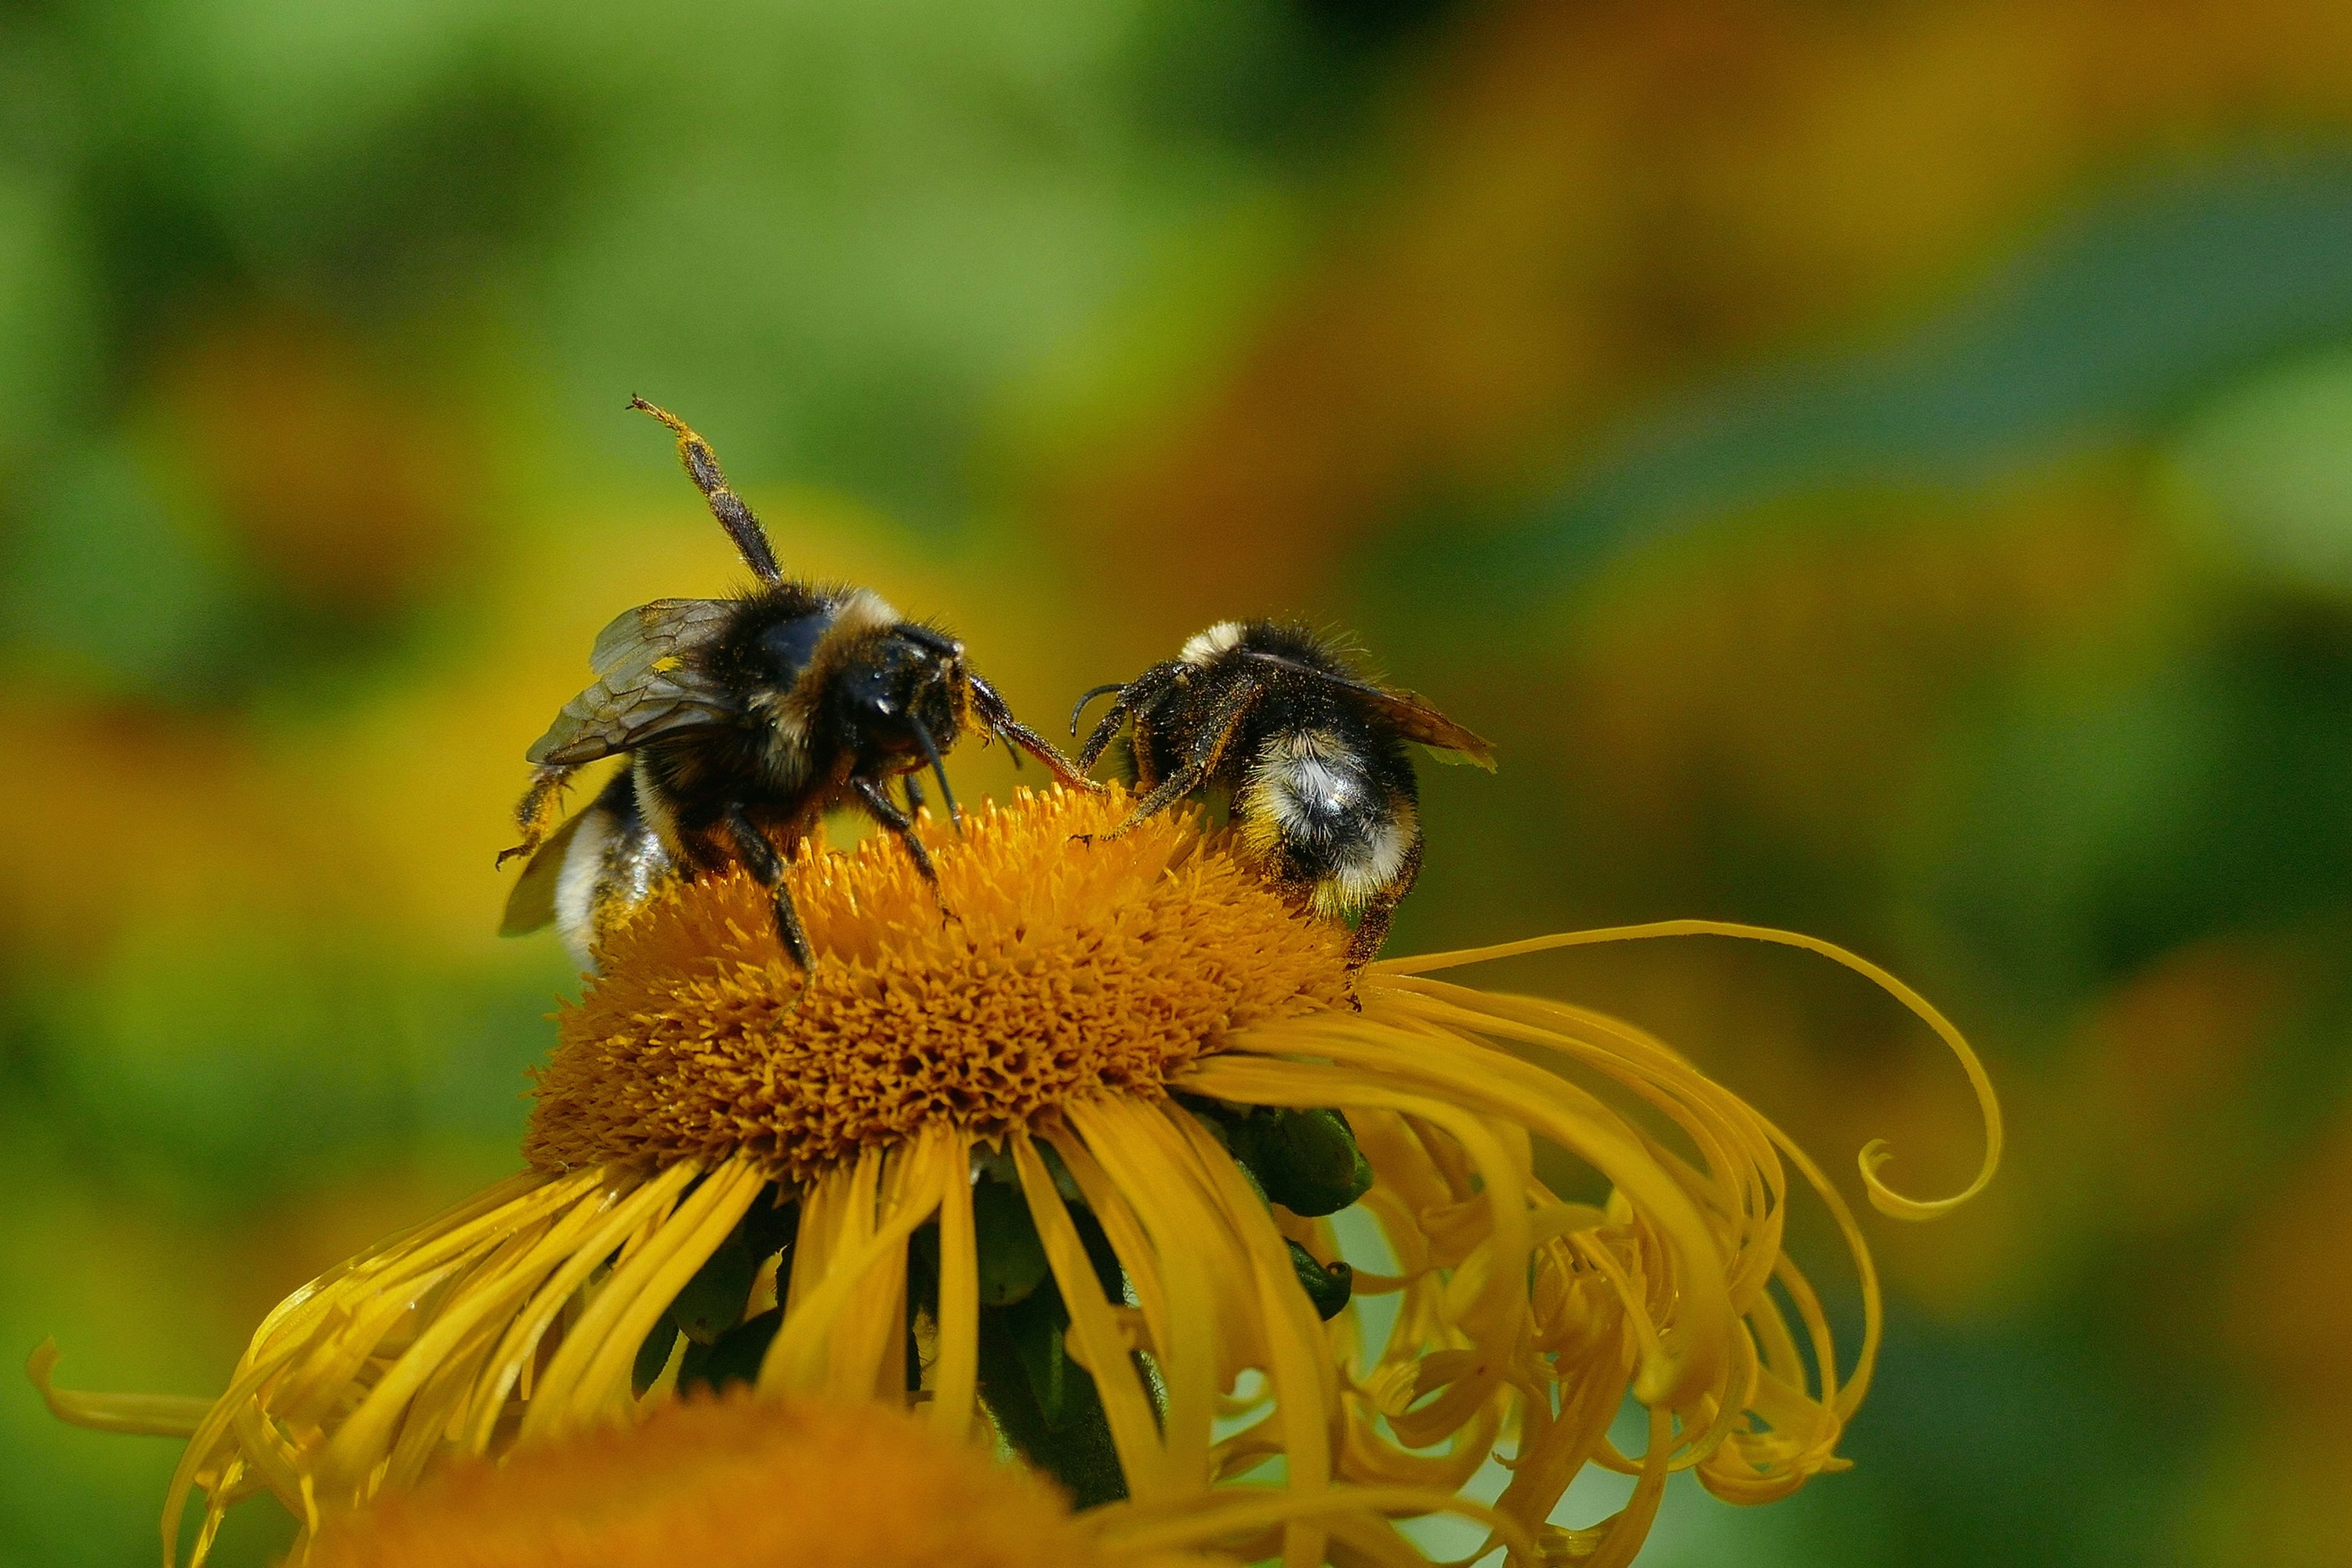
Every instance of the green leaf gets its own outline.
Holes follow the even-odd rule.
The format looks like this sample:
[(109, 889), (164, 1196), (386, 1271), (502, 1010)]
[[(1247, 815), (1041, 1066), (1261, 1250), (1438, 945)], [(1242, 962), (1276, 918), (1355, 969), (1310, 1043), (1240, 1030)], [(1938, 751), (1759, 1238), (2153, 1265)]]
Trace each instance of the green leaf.
[(1014, 1185), (982, 1180), (972, 1189), (980, 1301), (984, 1306), (1007, 1306), (1026, 1300), (1047, 1275), (1049, 1264), (1044, 1246), (1035, 1230), (1024, 1198)]
[(781, 1307), (762, 1312), (721, 1335), (708, 1346), (689, 1342), (682, 1362), (677, 1385), (681, 1393), (698, 1386), (719, 1390), (734, 1384), (755, 1384), (761, 1362), (780, 1326), (782, 1315)]

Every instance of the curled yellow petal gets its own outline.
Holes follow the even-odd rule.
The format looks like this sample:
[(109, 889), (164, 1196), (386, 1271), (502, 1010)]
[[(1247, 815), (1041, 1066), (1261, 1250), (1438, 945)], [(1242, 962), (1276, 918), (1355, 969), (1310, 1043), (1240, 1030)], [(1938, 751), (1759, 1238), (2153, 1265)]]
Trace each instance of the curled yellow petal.
[(60, 1420), (90, 1429), (121, 1434), (185, 1437), (194, 1434), (214, 1404), (210, 1400), (164, 1395), (129, 1394), (103, 1394), (59, 1389), (53, 1384), (51, 1373), (61, 1354), (54, 1338), (47, 1338), (31, 1352), (26, 1364), (26, 1374), (53, 1415)]
[(1567, 947), (1692, 935), (1716, 935), (1790, 946), (1814, 952), (1869, 979), (1934, 1030), (1957, 1058), (1976, 1099), (1984, 1131), (1985, 1149), (1977, 1174), (1962, 1191), (1938, 1199), (1916, 1199), (1895, 1191), (1878, 1173), (1894, 1156), (1884, 1140), (1872, 1140), (1857, 1156), (1861, 1176), (1873, 1206), (1892, 1217), (1916, 1221), (1935, 1218), (1974, 1199), (1991, 1183), (2002, 1157), (2004, 1132), (1998, 1096), (1979, 1058), (1959, 1029), (1913, 988), (1880, 966), (1832, 942), (1799, 932), (1740, 923), (1699, 920), (1677, 920), (1554, 934), (1479, 948), (1381, 962), (1373, 967), (1381, 973), (1409, 975)]

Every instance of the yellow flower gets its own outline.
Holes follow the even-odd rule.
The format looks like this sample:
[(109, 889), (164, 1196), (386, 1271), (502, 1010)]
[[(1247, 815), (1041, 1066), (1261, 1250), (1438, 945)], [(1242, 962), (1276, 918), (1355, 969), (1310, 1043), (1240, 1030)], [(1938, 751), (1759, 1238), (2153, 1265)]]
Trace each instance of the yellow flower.
[[(2000, 1156), (1998, 1108), (1968, 1046), (1932, 1008), (1880, 970), (1810, 938), (1700, 922), (1633, 928), (1345, 969), (1342, 935), (1297, 915), (1182, 813), (1105, 840), (1127, 802), (1057, 792), (991, 810), (937, 847), (937, 895), (889, 840), (799, 859), (791, 886), (821, 962), (805, 979), (782, 957), (760, 889), (740, 876), (685, 887), (618, 931), (541, 1079), (523, 1173), (304, 1287), (264, 1321), (226, 1394), (194, 1426), (166, 1510), (167, 1549), (193, 1489), (208, 1494), (199, 1558), (228, 1502), (267, 1489), (306, 1521), (417, 1482), (437, 1465), (631, 1418), (730, 1364), (765, 1395), (911, 1401), (948, 1437), (970, 1435), (984, 1405), (1001, 1434), (1130, 1522), (1238, 1510), (1292, 1565), (1322, 1562), (1330, 1534), (1392, 1558), (1402, 1538), (1337, 1522), (1349, 1509), (1427, 1513), (1507, 1441), (1513, 1469), (1492, 1527), (1517, 1561), (1627, 1562), (1647, 1529), (1669, 1469), (1692, 1468), (1719, 1497), (1760, 1502), (1825, 1469), (1867, 1383), (1880, 1329), (1875, 1281), (1853, 1217), (1816, 1167), (1765, 1119), (1649, 1036), (1585, 1009), (1444, 984), (1428, 971), (1549, 945), (1709, 931), (1809, 946), (1878, 981), (1938, 1030), (1964, 1062), (1987, 1118), (1987, 1157), (1968, 1194), (1927, 1204), (1892, 1193), (1865, 1150), (1862, 1179), (1882, 1211), (1925, 1218), (1980, 1189)], [(1829, 1205), (1853, 1253), (1865, 1305), (1864, 1343), (1843, 1371), (1813, 1291), (1780, 1247), (1790, 1190), (1783, 1156)], [(1637, 1476), (1631, 1502), (1589, 1530), (1553, 1528), (1548, 1516), (1587, 1461)], [(1561, 1200), (1534, 1176), (1535, 1139), (1583, 1161), (1610, 1188), (1602, 1205)], [(1621, 1456), (1607, 1432), (1628, 1392), (1651, 1411), (1646, 1451)], [(1321, 1216), (1361, 1192), (1386, 1257)], [(1282, 1489), (1212, 1489), (1280, 1456)], [(103, 1396), (58, 1394), (60, 1415), (103, 1419)], [(1376, 1296), (1395, 1297), (1378, 1346), (1364, 1345)]]
[[(1231, 1560), (1203, 1552), (1250, 1535), (1255, 1521), (1227, 1507), (1196, 1508), (1173, 1518), (1148, 1519), (1118, 1508), (1072, 1517), (1066, 1500), (1029, 1471), (945, 1437), (922, 1418), (871, 1402), (759, 1401), (740, 1391), (729, 1397), (692, 1397), (658, 1405), (637, 1426), (588, 1429), (519, 1451), (503, 1466), (478, 1458), (457, 1461), (414, 1490), (386, 1492), (361, 1509), (329, 1513), (298, 1559), (304, 1568), (1202, 1568)], [(1339, 1527), (1360, 1532), (1371, 1520), (1362, 1509)]]
[(329, 1514), (302, 1561), (311, 1568), (383, 1568), (428, 1563), (448, 1568), (662, 1568), (682, 1562), (701, 1568), (836, 1568), (956, 1562), (980, 1568), (1099, 1568), (1114, 1560), (1077, 1528), (1049, 1488), (971, 1446), (949, 1443), (911, 1416), (881, 1405), (702, 1398), (669, 1403), (634, 1428), (594, 1428), (519, 1452), (503, 1467), (478, 1459), (457, 1463), (413, 1491), (389, 1491), (361, 1510)]

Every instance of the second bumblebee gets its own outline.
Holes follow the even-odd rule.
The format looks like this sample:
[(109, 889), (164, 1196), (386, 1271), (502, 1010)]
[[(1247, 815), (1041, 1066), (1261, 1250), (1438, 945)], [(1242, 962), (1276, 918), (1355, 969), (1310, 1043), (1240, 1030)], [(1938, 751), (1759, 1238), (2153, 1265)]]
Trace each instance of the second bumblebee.
[(1270, 881), (1322, 919), (1354, 923), (1349, 962), (1360, 964), (1377, 954), (1397, 906), (1416, 879), (1423, 857), (1417, 782), (1406, 742), (1418, 742), (1443, 757), (1493, 769), (1492, 746), (1415, 695), (1365, 680), (1337, 645), (1298, 623), (1224, 621), (1191, 638), (1178, 655), (1125, 683), (1098, 687), (1081, 699), (1071, 729), (1095, 696), (1118, 694), (1080, 752), (1079, 766), (1091, 766), (1127, 724), (1131, 780), (1145, 791), (1119, 833), (1183, 799), (1221, 787), (1230, 792), (1232, 818), (1244, 853)]

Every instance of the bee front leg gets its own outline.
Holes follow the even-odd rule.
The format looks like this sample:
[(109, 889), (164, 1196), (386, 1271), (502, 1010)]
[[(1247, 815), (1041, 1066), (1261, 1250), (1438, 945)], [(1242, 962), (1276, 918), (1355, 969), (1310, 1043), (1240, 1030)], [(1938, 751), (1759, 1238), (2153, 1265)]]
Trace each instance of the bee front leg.
[(814, 968), (814, 955), (784, 879), (784, 862), (768, 837), (751, 822), (740, 805), (730, 807), (724, 817), (737, 857), (754, 879), (772, 894), (775, 923), (780, 941), (786, 953), (804, 973)]
[(1211, 773), (1212, 762), (1197, 761), (1163, 781), (1136, 804), (1123, 821), (1105, 834), (1078, 836), (1082, 841), (1091, 841), (1097, 837), (1108, 840), (1120, 837), (1201, 786)]
[(1091, 769), (1130, 715), (1150, 708), (1180, 678), (1185, 667), (1174, 660), (1156, 665), (1125, 685), (1094, 689), (1082, 700), (1072, 717), (1072, 734), (1087, 700), (1107, 689), (1118, 693), (1110, 707), (1086, 741), (1076, 762), (1081, 769)]
[(1024, 752), (1045, 764), (1059, 782), (1071, 789), (1099, 794), (1103, 787), (1086, 776), (1084, 770), (1044, 738), (1014, 718), (1002, 696), (985, 680), (974, 674), (968, 679), (973, 709), (986, 731), (1006, 743), (1017, 765), (1020, 753)]
[[(898, 838), (919, 873), (938, 895), (938, 875), (926, 847), (916, 831), (913, 819), (892, 802), (882, 787), (866, 777), (854, 775), (848, 784), (867, 814)], [(942, 900), (940, 905), (943, 916), (952, 919)]]
[(1157, 784), (1133, 806), (1126, 819), (1105, 835), (1078, 836), (1083, 842), (1097, 837), (1117, 839), (1204, 784), (1219, 766), (1256, 697), (1255, 689), (1245, 689), (1226, 700), (1219, 711), (1213, 715), (1187, 763)]
[(561, 822), (562, 794), (577, 769), (576, 765), (541, 765), (535, 770), (530, 784), (516, 807), (516, 817), (522, 842), (499, 852), (495, 864), (502, 866), (508, 858), (532, 854), (550, 836)]

